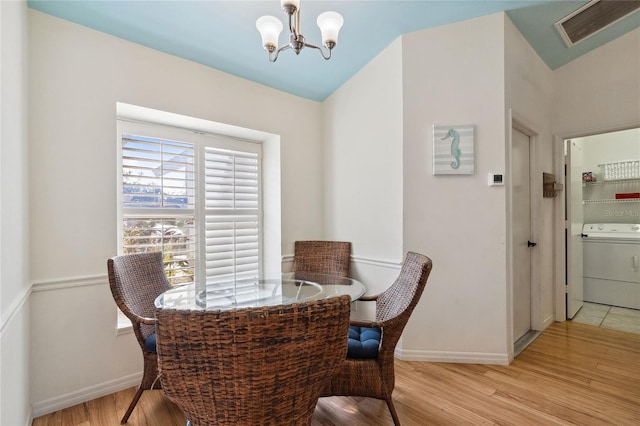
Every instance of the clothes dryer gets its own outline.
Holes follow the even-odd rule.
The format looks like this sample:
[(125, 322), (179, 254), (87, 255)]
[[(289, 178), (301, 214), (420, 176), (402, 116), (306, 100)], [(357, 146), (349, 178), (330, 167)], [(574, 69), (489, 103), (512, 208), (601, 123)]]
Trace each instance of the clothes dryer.
[(636, 309), (640, 309), (640, 224), (601, 223), (599, 224), (584, 224), (583, 229), (583, 245), (584, 265), (583, 269), (584, 283), (584, 301)]

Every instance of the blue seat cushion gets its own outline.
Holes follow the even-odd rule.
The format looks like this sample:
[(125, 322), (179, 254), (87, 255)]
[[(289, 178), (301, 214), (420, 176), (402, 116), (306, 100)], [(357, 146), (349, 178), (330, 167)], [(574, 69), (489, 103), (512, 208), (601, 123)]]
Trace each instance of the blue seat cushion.
[(349, 329), (348, 343), (347, 358), (373, 358), (377, 357), (379, 347), (381, 338), (381, 332), (379, 328), (375, 328), (355, 326), (350, 326)]
[(145, 349), (149, 352), (156, 352), (156, 334), (154, 333), (150, 335), (145, 339)]

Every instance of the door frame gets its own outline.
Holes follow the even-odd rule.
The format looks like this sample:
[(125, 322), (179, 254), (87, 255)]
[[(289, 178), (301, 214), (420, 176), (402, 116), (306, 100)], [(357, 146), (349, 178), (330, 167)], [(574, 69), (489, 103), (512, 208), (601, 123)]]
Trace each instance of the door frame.
[[(542, 172), (540, 166), (540, 147), (541, 139), (540, 132), (535, 125), (529, 122), (512, 109), (510, 109), (508, 123), (508, 159), (507, 163), (508, 171), (507, 176), (512, 176), (513, 156), (512, 158), (513, 134), (512, 129), (516, 129), (529, 137), (530, 148), (529, 152), (530, 180), (531, 237), (534, 242), (539, 242), (541, 234), (541, 220), (542, 216), (541, 203), (535, 201), (542, 198)], [(508, 301), (507, 318), (509, 358), (513, 361), (514, 349), (514, 305), (513, 296), (514, 265), (512, 241), (513, 235), (513, 220), (512, 216), (513, 206), (513, 184), (509, 178), (507, 182), (507, 209), (507, 240), (508, 248), (507, 253)], [(543, 331), (544, 325), (542, 310), (542, 296), (540, 278), (540, 260), (539, 250), (531, 250), (531, 330)]]
[[(554, 320), (560, 322), (566, 321), (566, 314), (567, 310), (566, 299), (566, 245), (565, 236), (566, 222), (565, 218), (566, 210), (564, 203), (555, 203), (554, 209), (555, 213), (554, 233), (555, 235), (554, 248), (556, 255), (554, 291)], [(554, 134), (553, 139), (554, 171), (557, 178), (566, 190), (567, 181), (564, 173), (565, 167), (564, 144), (564, 140), (578, 138), (619, 131), (627, 130), (640, 127), (640, 121), (636, 121), (612, 126), (608, 126), (585, 129), (581, 131)]]

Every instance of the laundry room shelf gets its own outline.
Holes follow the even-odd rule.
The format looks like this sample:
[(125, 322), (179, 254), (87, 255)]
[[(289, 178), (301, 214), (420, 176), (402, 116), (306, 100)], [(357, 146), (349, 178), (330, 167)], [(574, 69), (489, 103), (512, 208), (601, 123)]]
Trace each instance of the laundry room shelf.
[(626, 183), (639, 182), (640, 184), (640, 178), (628, 178), (630, 179), (608, 180), (592, 182), (583, 182), (583, 186), (594, 186), (605, 185), (622, 184)]
[(588, 204), (612, 203), (640, 203), (640, 199), (639, 199), (633, 198), (635, 199), (606, 199), (588, 200), (584, 200), (583, 203)]

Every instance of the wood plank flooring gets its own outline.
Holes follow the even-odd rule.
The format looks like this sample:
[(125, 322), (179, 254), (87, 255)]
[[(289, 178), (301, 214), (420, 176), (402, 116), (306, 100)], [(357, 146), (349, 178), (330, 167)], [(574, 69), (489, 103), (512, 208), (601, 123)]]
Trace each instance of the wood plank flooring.
[[(640, 335), (626, 333), (567, 321), (551, 325), (509, 366), (396, 361), (396, 385), (393, 399), (403, 426), (445, 425), (595, 425), (640, 426)], [(330, 397), (320, 399), (311, 426), (385, 426), (394, 424), (384, 402), (365, 398)], [(136, 389), (132, 388), (38, 418), (33, 421), (33, 426), (116, 426)], [(127, 424), (134, 426), (183, 426), (187, 421), (178, 408), (164, 397), (162, 391), (146, 391), (142, 397)]]

